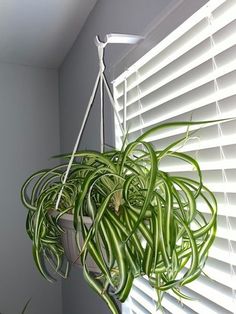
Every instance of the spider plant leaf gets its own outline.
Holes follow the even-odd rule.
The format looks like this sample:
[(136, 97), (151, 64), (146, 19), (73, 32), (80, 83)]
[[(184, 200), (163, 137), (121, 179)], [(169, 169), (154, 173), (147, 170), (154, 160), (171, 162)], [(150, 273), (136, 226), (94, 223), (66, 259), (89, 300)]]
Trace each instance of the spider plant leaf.
[[(87, 243), (87, 246), (82, 249), (84, 250), (80, 252), (80, 254), (82, 265), (85, 265), (86, 267), (86, 258), (88, 253), (88, 251), (91, 256), (96, 264), (109, 281), (109, 282), (113, 287), (113, 282), (108, 268), (104, 260), (101, 256), (101, 252), (98, 251), (96, 244), (93, 239), (89, 239)], [(87, 239), (89, 231), (88, 231), (86, 226), (82, 222), (81, 227), (82, 234), (84, 239)]]
[[(81, 252), (81, 254), (86, 247), (88, 243), (95, 233), (97, 232), (99, 223), (103, 216), (105, 211), (106, 211), (109, 203), (111, 199), (114, 194), (115, 193), (121, 189), (116, 189), (116, 190), (111, 192), (105, 199), (98, 210), (97, 214), (93, 222), (87, 235), (86, 236)], [(81, 220), (81, 224), (83, 225), (83, 223)]]
[(196, 198), (195, 196), (189, 188), (183, 181), (181, 181), (173, 179), (172, 182), (176, 183), (180, 188), (186, 197), (186, 202), (184, 205), (185, 209), (187, 206), (187, 209), (185, 217), (189, 224), (192, 221), (196, 214)]
[[(145, 224), (146, 223), (140, 223), (138, 227), (138, 231), (140, 231), (140, 232), (144, 238), (152, 248), (153, 245), (152, 238), (152, 236), (150, 232)], [(131, 211), (127, 211), (127, 216), (128, 214), (129, 219), (131, 219), (131, 221), (135, 224), (138, 218), (137, 217), (135, 213)]]
[[(193, 231), (194, 236), (196, 237), (200, 237), (202, 236), (212, 228), (216, 223), (217, 207), (217, 203), (214, 195), (204, 184), (202, 187), (202, 190), (207, 192), (208, 194), (208, 196), (211, 201), (211, 203), (208, 199), (201, 191), (200, 195), (203, 200), (204, 200), (212, 214), (211, 217), (210, 221), (204, 226), (198, 229)], [(187, 178), (179, 177), (174, 179), (179, 181), (184, 182), (196, 191), (198, 187), (198, 182), (197, 182), (194, 180)]]
[[(168, 254), (168, 256), (171, 256), (172, 255), (171, 246), (171, 241), (172, 243), (171, 236), (171, 231), (174, 227), (173, 210), (173, 205), (172, 190), (172, 186), (171, 181), (168, 176), (167, 174), (163, 175), (163, 182), (165, 194), (165, 227), (164, 225), (165, 231), (165, 237), (166, 241), (165, 242)], [(174, 241), (175, 243), (175, 238)]]
[[(116, 172), (116, 167), (115, 167), (113, 162), (108, 158), (107, 158), (105, 154), (100, 153), (96, 151), (86, 150), (88, 151), (81, 151), (77, 153), (76, 153), (74, 157), (77, 158), (79, 157), (94, 158), (95, 162), (97, 159), (101, 165), (102, 164), (108, 166), (112, 171)], [(71, 156), (71, 154), (67, 154), (59, 156), (61, 158), (70, 158)]]
[(153, 249), (149, 246), (147, 245), (145, 250), (144, 255), (142, 266), (142, 268), (145, 274), (150, 275), (151, 270), (153, 262), (153, 258), (154, 254)]
[(123, 289), (125, 289), (126, 284), (128, 277), (128, 267), (126, 258), (124, 245), (121, 238), (119, 236), (116, 229), (112, 228), (112, 227), (109, 221), (104, 216), (104, 222), (105, 226), (109, 233), (113, 244), (113, 248), (114, 254), (116, 257), (118, 267), (119, 271), (119, 283), (115, 291), (115, 294), (117, 295), (121, 294)]
[(183, 121), (171, 122), (167, 123), (159, 124), (158, 125), (153, 127), (149, 130), (144, 133), (135, 140), (138, 142), (142, 141), (150, 135), (162, 129), (170, 128), (174, 127), (183, 126), (187, 126), (187, 127), (196, 125), (200, 125), (211, 124), (220, 123), (232, 120), (235, 118), (225, 118), (227, 119), (222, 119), (203, 121)]
[[(167, 246), (166, 241), (164, 236), (163, 227), (164, 227), (163, 220), (163, 210), (161, 205), (157, 210), (158, 214), (158, 234), (160, 249), (163, 260), (163, 262), (167, 268), (170, 266), (170, 262), (167, 250)], [(156, 198), (158, 201), (158, 193), (156, 193)]]
[(42, 259), (42, 249), (40, 250), (36, 249), (34, 245), (32, 251), (34, 260), (37, 267), (42, 276), (50, 282), (54, 282), (55, 281), (48, 273), (45, 267), (44, 266)]
[(196, 242), (193, 233), (186, 222), (180, 217), (175, 213), (175, 217), (178, 222), (183, 226), (188, 236), (189, 242), (191, 246), (192, 253), (191, 254), (191, 262), (190, 266), (188, 270), (184, 276), (184, 278), (189, 276), (193, 274), (198, 267), (199, 257), (199, 255)]
[[(143, 256), (144, 252), (144, 250), (141, 244), (141, 242), (137, 234), (133, 234), (133, 239), (132, 244), (135, 248), (135, 249), (140, 256), (141, 257)], [(128, 230), (126, 235), (130, 233), (130, 230), (132, 230), (133, 226), (131, 222), (127, 213), (129, 209), (128, 208), (124, 208), (124, 218), (126, 227)]]
[(127, 298), (131, 290), (133, 283), (134, 277), (132, 273), (133, 272), (129, 272), (128, 274), (128, 278), (127, 279), (126, 284), (122, 291), (118, 296), (118, 298), (120, 302), (124, 302)]
[(177, 296), (186, 300), (192, 301), (196, 300), (195, 299), (188, 296), (182, 292), (181, 292), (179, 288), (177, 288), (173, 287), (172, 290)]
[(99, 295), (107, 304), (112, 313), (113, 314), (120, 314), (119, 308), (118, 307), (113, 298), (105, 291), (104, 290), (100, 282), (93, 278), (93, 276), (89, 274), (89, 272), (86, 265), (84, 265), (83, 270), (84, 277), (85, 279), (95, 292), (97, 292)]
[(79, 223), (78, 218), (82, 209), (83, 203), (86, 196), (89, 190), (92, 183), (98, 178), (99, 178), (102, 172), (107, 170), (107, 168), (106, 167), (102, 167), (91, 173), (85, 178), (81, 188), (81, 190), (78, 195), (75, 202), (74, 217), (73, 221), (75, 230), (77, 230), (78, 225)]
[(104, 225), (103, 221), (101, 221), (100, 226), (101, 231), (99, 233), (103, 240), (104, 249), (106, 250), (106, 254), (108, 262), (108, 267), (110, 270), (113, 266), (115, 262), (115, 260), (112, 243), (108, 233)]
[(127, 155), (131, 153), (135, 146), (139, 144), (143, 144), (146, 148), (149, 154), (150, 158), (150, 167), (147, 184), (147, 190), (146, 195), (143, 206), (142, 205), (138, 219), (135, 224), (132, 231), (131, 232), (128, 237), (125, 241), (127, 242), (135, 232), (143, 218), (148, 207), (152, 199), (156, 181), (157, 171), (157, 160), (155, 152), (151, 145), (148, 143), (143, 142), (137, 143), (139, 142), (130, 143), (133, 145), (128, 145), (124, 153), (121, 169), (122, 170), (125, 159)]
[(175, 157), (188, 163), (197, 171), (197, 174), (199, 178), (199, 181), (198, 188), (195, 194), (195, 198), (198, 197), (199, 194), (201, 190), (202, 186), (202, 173), (199, 164), (195, 159), (190, 156), (187, 155), (183, 153), (177, 152), (170, 152), (170, 156)]
[(25, 314), (30, 302), (31, 302), (32, 297), (31, 299), (30, 297), (24, 306), (23, 310), (22, 310), (21, 314)]

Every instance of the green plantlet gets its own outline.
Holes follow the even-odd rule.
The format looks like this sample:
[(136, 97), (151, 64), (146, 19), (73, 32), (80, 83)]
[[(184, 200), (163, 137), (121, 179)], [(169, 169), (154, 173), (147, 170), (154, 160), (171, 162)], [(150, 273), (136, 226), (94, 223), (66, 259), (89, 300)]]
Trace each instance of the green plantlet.
[[(214, 195), (202, 182), (202, 175), (198, 162), (190, 156), (178, 151), (177, 147), (186, 141), (186, 136), (170, 144), (163, 150), (154, 147), (148, 140), (149, 136), (165, 128), (188, 127), (210, 123), (217, 123), (217, 121), (200, 122), (178, 122), (159, 125), (149, 130), (134, 141), (123, 146), (121, 150), (113, 149), (103, 153), (92, 151), (80, 151), (76, 154), (66, 184), (62, 184), (68, 160), (71, 155), (59, 156), (65, 160), (65, 164), (46, 170), (42, 170), (32, 175), (24, 184), (21, 191), (22, 201), (28, 210), (26, 225), (27, 232), (33, 243), (33, 254), (36, 265), (43, 276), (49, 280), (53, 280), (52, 272), (56, 272), (66, 278), (68, 271), (68, 266), (61, 241), (63, 230), (59, 224), (60, 218), (64, 213), (72, 213), (78, 247), (78, 253), (83, 269), (84, 277), (88, 283), (105, 301), (113, 314), (120, 313), (116, 301), (124, 302), (128, 296), (134, 279), (140, 276), (147, 276), (150, 284), (157, 292), (158, 307), (160, 306), (165, 291), (171, 289), (178, 297), (191, 299), (180, 291), (182, 287), (200, 276), (216, 234), (217, 214), (217, 204)], [(173, 158), (189, 164), (195, 169), (198, 179), (172, 175), (161, 170), (160, 164), (164, 158)], [(95, 261), (99, 271), (95, 274), (90, 271), (87, 264), (88, 255)], [(210, 218), (206, 220), (198, 205), (205, 204), (210, 211)], [(62, 189), (62, 196), (59, 204), (57, 217), (51, 214), (55, 208), (58, 195)], [(87, 215), (93, 223), (89, 229), (84, 220)], [(51, 265), (53, 271), (48, 271), (47, 262)], [(82, 247), (79, 241), (82, 236), (83, 242)], [(191, 137), (191, 132), (187, 132), (187, 137)]]

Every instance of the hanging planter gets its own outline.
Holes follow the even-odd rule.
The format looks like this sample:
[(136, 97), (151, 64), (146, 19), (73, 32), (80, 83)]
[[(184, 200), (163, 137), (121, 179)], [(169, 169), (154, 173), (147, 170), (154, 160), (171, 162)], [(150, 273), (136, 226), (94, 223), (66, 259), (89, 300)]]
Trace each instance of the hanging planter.
[[(61, 235), (61, 243), (64, 250), (64, 253), (67, 259), (71, 264), (76, 265), (80, 267), (82, 267), (81, 261), (79, 257), (79, 248), (78, 248), (76, 231), (73, 222), (73, 216), (74, 215), (65, 213), (61, 216), (60, 217), (58, 221), (59, 226), (63, 229), (63, 233)], [(96, 264), (93, 260), (91, 256), (87, 256), (87, 265), (88, 269), (92, 272), (97, 273), (99, 272), (99, 269)], [(84, 217), (84, 222), (86, 226), (89, 230), (92, 224), (92, 220), (88, 217)], [(78, 227), (77, 229), (77, 233), (79, 233), (78, 242), (79, 240), (79, 246), (82, 247), (83, 243), (81, 231)], [(55, 218), (59, 215), (60, 215), (60, 211), (55, 211), (55, 210), (50, 213), (51, 216)]]
[[(27, 232), (33, 243), (33, 254), (36, 265), (43, 276), (49, 280), (53, 280), (51, 273), (57, 272), (65, 278), (68, 273), (68, 260), (78, 263), (82, 266), (85, 280), (105, 301), (113, 313), (119, 313), (115, 299), (124, 302), (129, 294), (134, 278), (147, 275), (151, 286), (155, 288), (159, 307), (165, 291), (170, 289), (180, 297), (190, 299), (180, 291), (182, 287), (200, 276), (207, 258), (208, 252), (214, 240), (216, 231), (217, 204), (214, 195), (203, 183), (201, 170), (197, 161), (193, 158), (176, 150), (181, 145), (193, 134), (188, 130), (192, 126), (214, 123), (218, 121), (180, 122), (158, 125), (149, 130), (128, 145), (125, 140), (121, 150), (114, 149), (109, 151), (103, 151), (103, 130), (101, 126), (101, 151), (76, 151), (100, 80), (101, 97), (104, 83), (111, 101), (114, 102), (104, 75), (103, 52), (104, 45), (97, 43), (100, 59), (100, 71), (72, 154), (61, 156), (66, 162), (54, 168), (37, 172), (26, 181), (22, 188), (22, 200), (28, 211), (26, 226)], [(154, 147), (149, 141), (150, 136), (166, 128), (176, 128), (174, 127), (186, 126), (186, 136), (170, 144), (163, 150)], [(173, 176), (161, 170), (160, 163), (166, 158), (177, 159), (189, 164), (196, 170), (197, 179), (179, 176)], [(210, 218), (206, 220), (199, 207), (203, 205), (208, 208)], [(52, 266), (53, 272), (48, 271), (47, 263)]]

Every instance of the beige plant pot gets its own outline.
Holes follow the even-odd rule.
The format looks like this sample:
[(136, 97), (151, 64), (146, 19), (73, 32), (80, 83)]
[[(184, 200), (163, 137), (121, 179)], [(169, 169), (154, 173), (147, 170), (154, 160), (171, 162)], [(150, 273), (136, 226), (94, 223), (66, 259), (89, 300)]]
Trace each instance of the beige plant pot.
[[(62, 235), (62, 244), (64, 248), (65, 254), (68, 260), (74, 265), (82, 267), (81, 262), (79, 257), (78, 259), (79, 253), (79, 251), (76, 240), (76, 234), (73, 223), (73, 215), (71, 214), (64, 214), (59, 220), (59, 224), (65, 232)], [(99, 270), (97, 266), (91, 257), (88, 254), (87, 261), (87, 265), (89, 270), (96, 273), (100, 271)], [(90, 218), (88, 217), (84, 217), (84, 220), (88, 228), (90, 227), (92, 222)], [(55, 217), (57, 216), (59, 212), (54, 210), (51, 214)], [(80, 240), (80, 244), (81, 248), (83, 245), (82, 236), (81, 234)]]

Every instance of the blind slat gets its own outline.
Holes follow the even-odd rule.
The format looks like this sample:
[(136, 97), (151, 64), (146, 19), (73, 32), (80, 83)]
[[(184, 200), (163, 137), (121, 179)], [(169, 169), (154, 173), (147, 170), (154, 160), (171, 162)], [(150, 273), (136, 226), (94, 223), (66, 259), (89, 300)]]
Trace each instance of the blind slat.
[[(113, 82), (114, 87), (119, 91), (119, 86), (125, 78), (127, 79), (138, 70), (148, 74), (148, 68), (153, 69), (154, 67), (153, 61), (157, 60), (159, 64), (161, 59), (159, 54), (168, 49), (169, 49), (169, 54), (164, 54), (166, 58), (165, 62), (162, 66), (162, 68), (186, 52), (190, 50), (211, 35), (213, 35), (235, 20), (235, 14), (233, 13), (236, 8), (235, 0), (226, 0), (231, 3), (228, 8), (224, 11), (225, 4), (225, 0), (218, 0), (218, 4), (216, 0), (214, 4), (207, 4), (218, 7), (218, 13), (215, 18), (210, 22), (212, 23), (211, 30), (209, 28), (209, 22), (207, 19), (210, 14), (210, 8), (206, 6), (201, 9), (194, 15), (168, 36), (148, 53), (133, 65), (119, 77), (115, 80)], [(219, 10), (221, 3), (223, 9), (221, 14)], [(126, 89), (129, 90), (129, 83)], [(137, 83), (140, 84), (139, 80)], [(211, 14), (213, 14), (212, 10)]]
[[(204, 141), (206, 139), (210, 142), (214, 135), (213, 133), (215, 128), (215, 137), (219, 138), (218, 132), (218, 128), (217, 123), (208, 123), (210, 124), (191, 126), (188, 131), (193, 131), (198, 130), (197, 134), (195, 135)], [(157, 135), (152, 135), (146, 138), (147, 143), (148, 142), (154, 142), (161, 139), (167, 139), (173, 136), (179, 135), (184, 137), (185, 136), (186, 136), (187, 131), (187, 127), (177, 127), (168, 131), (163, 131), (161, 132)], [(228, 130), (227, 131), (228, 125), (230, 129), (231, 128), (231, 132), (232, 134), (230, 136), (234, 137), (236, 132), (236, 131), (235, 127), (231, 127), (234, 123), (234, 122), (230, 121), (228, 122), (224, 122), (220, 123), (222, 129), (225, 129), (224, 133), (223, 131), (223, 136), (227, 136)], [(231, 117), (233, 117), (235, 113), (236, 108), (224, 115), (222, 114), (221, 116), (217, 115), (212, 117), (213, 121), (215, 119), (225, 119)], [(129, 140), (130, 141), (135, 139), (137, 137), (133, 138), (133, 133), (129, 133), (128, 141)], [(145, 131), (147, 131), (141, 127), (140, 130)], [(142, 134), (144, 132), (139, 132), (138, 136)]]
[(233, 252), (230, 253), (229, 250), (229, 244), (227, 240), (225, 239), (216, 238), (216, 239), (210, 251), (209, 252), (209, 256), (214, 259), (227, 263), (231, 265), (236, 265), (236, 255), (235, 251), (236, 247), (236, 243), (233, 243), (232, 245), (232, 240), (230, 245), (234, 247)]
[[(179, 116), (184, 113), (189, 112), (193, 112), (194, 110), (210, 104), (215, 101), (219, 101), (232, 96), (236, 94), (236, 84), (233, 84), (224, 89), (219, 90), (216, 92), (214, 92), (214, 86), (206, 86), (202, 92), (205, 93), (205, 90), (211, 90), (212, 92), (204, 97), (200, 96), (203, 94), (199, 90), (199, 95), (197, 100), (191, 100), (191, 96), (184, 96), (188, 98), (188, 103), (184, 105), (180, 108), (178, 108), (169, 113), (159, 116), (156, 114), (158, 106), (162, 105), (168, 100), (172, 100), (171, 96), (166, 97), (165, 101), (160, 100), (150, 106), (142, 108), (132, 115), (132, 117), (127, 117), (127, 124), (132, 118), (138, 117), (139, 124), (140, 124), (140, 118), (139, 116), (147, 112), (152, 116), (152, 119), (147, 122), (143, 123), (140, 125), (135, 126), (131, 127), (129, 133), (135, 132), (141, 129), (144, 129), (148, 127), (153, 126), (156, 124), (161, 123), (169, 119)], [(196, 95), (192, 94), (193, 99), (196, 98)], [(155, 108), (155, 113), (150, 111)], [(143, 120), (146, 117), (142, 117)], [(236, 71), (235, 74), (236, 77)], [(235, 115), (235, 110), (234, 113)]]
[[(216, 260), (209, 258), (204, 268), (204, 272), (212, 279), (218, 281), (216, 282), (222, 283), (222, 277), (223, 279), (223, 284), (233, 289), (236, 289), (236, 278), (234, 273), (233, 275), (230, 265)], [(234, 272), (236, 271), (235, 266), (233, 270)]]
[[(191, 89), (196, 88), (207, 83), (214, 79), (212, 72), (206, 72), (205, 76), (199, 76), (197, 70), (201, 68), (206, 70), (207, 66), (211, 67), (212, 64), (211, 55), (216, 56), (224, 51), (229, 54), (224, 48), (235, 48), (236, 42), (236, 36), (234, 33), (231, 38), (225, 39), (222, 43), (215, 47), (211, 48), (209, 40), (208, 45), (208, 51), (203, 52), (205, 54), (198, 57), (194, 56), (186, 56), (186, 58), (191, 58), (192, 62), (186, 65), (186, 60), (182, 60), (183, 66), (178, 59), (175, 62), (179, 61), (177, 65), (177, 69), (173, 68), (176, 65), (170, 65), (164, 69), (161, 73), (157, 73), (149, 79), (145, 79), (145, 84), (139, 85), (128, 93), (127, 98), (128, 98), (127, 107), (131, 106), (136, 102), (141, 100), (150, 94), (157, 91), (162, 88), (166, 85), (170, 88), (170, 84), (175, 84), (176, 79), (183, 78), (190, 75), (192, 76), (191, 84), (186, 84), (182, 89), (178, 88), (178, 89), (175, 93), (180, 95), (186, 92)], [(215, 62), (219, 63), (219, 67), (215, 70), (214, 77), (220, 77), (234, 70), (236, 66), (235, 61), (230, 59), (230, 57), (225, 58), (228, 62), (220, 65), (220, 60), (224, 59), (223, 52), (219, 59), (215, 58)], [(123, 99), (123, 97), (119, 100), (118, 98), (118, 103), (121, 104)], [(235, 52), (235, 49), (231, 49), (232, 56)], [(123, 110), (123, 106), (120, 105), (119, 110)], [(165, 72), (170, 75), (165, 78)], [(137, 77), (141, 76), (137, 71)], [(236, 29), (235, 24), (233, 29)], [(206, 47), (199, 47), (203, 49)], [(208, 59), (205, 57), (208, 56)]]
[[(200, 295), (193, 291), (185, 287), (184, 286), (183, 291), (184, 293), (193, 298), (193, 301), (186, 300), (181, 298), (181, 302), (185, 305), (189, 306), (190, 307), (198, 313), (200, 314), (204, 313), (213, 314), (231, 314), (232, 312), (225, 309), (211, 301), (201, 295)], [(172, 291), (168, 291), (169, 294), (174, 296), (174, 294)]]
[[(200, 167), (202, 171), (206, 170), (231, 169), (235, 169), (236, 159), (229, 159), (227, 160), (220, 160), (213, 162), (203, 162), (199, 163)], [(187, 164), (185, 164), (183, 165), (164, 166), (160, 166), (160, 170), (167, 172), (179, 172), (196, 171), (196, 169), (193, 169), (193, 167)]]
[[(219, 203), (218, 201), (218, 214), (219, 216), (236, 217), (236, 207), (235, 205), (231, 205), (226, 203)], [(199, 211), (203, 213), (209, 213), (209, 209), (206, 204), (200, 204), (199, 207)]]
[[(157, 296), (155, 292), (149, 285), (147, 282), (144, 282), (145, 288), (145, 293), (142, 292), (144, 291), (140, 289), (139, 285), (134, 285), (134, 287), (131, 292), (131, 297), (141, 304), (146, 306), (144, 307), (149, 310), (151, 313), (155, 313), (156, 306), (155, 302), (157, 301)], [(163, 299), (162, 306), (166, 309), (172, 313), (185, 314), (193, 314), (196, 313), (189, 308), (183, 308), (180, 304), (176, 303), (174, 299), (171, 297), (169, 297), (168, 296)]]
[[(197, 288), (197, 290), (193, 289), (193, 285), (192, 283), (188, 285), (188, 291), (192, 292), (193, 291), (197, 292), (198, 295), (204, 297), (210, 295), (209, 302), (211, 304), (207, 304), (208, 300), (204, 300), (205, 305), (205, 309), (207, 308), (210, 313), (212, 307), (211, 303), (212, 301), (217, 304), (217, 310), (221, 309), (223, 311), (217, 312), (212, 312), (217, 314), (222, 313), (224, 313), (224, 310), (229, 311), (232, 309), (232, 301), (230, 297), (230, 293), (227, 295), (229, 289), (225, 287), (225, 290), (222, 292), (217, 294), (217, 291), (210, 285), (205, 283), (208, 281), (204, 278), (200, 278), (197, 282), (199, 284)], [(156, 294), (154, 290), (149, 284), (147, 280), (143, 279), (139, 279), (135, 281), (134, 280), (134, 284), (135, 288), (139, 289), (139, 293), (137, 293), (135, 297), (139, 298), (139, 294), (141, 294), (140, 295), (145, 293), (149, 298), (155, 300), (156, 298)], [(214, 292), (210, 294), (210, 292), (211, 288)], [(208, 286), (209, 287), (209, 291), (207, 293), (207, 291)], [(220, 302), (223, 297), (224, 301)], [(199, 310), (196, 312), (201, 313)], [(196, 301), (192, 301), (193, 304)], [(195, 297), (197, 300), (196, 296), (195, 294)], [(173, 312), (171, 313), (175, 313), (177, 312)]]
[(213, 282), (209, 279), (201, 276), (197, 280), (193, 282), (188, 285), (188, 288), (194, 291), (203, 296), (207, 296), (208, 299), (213, 302), (229, 311), (231, 311), (234, 306), (232, 296), (232, 291), (228, 287), (224, 287), (221, 285), (215, 282)]

